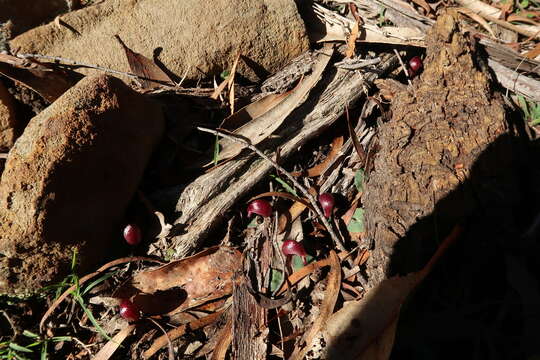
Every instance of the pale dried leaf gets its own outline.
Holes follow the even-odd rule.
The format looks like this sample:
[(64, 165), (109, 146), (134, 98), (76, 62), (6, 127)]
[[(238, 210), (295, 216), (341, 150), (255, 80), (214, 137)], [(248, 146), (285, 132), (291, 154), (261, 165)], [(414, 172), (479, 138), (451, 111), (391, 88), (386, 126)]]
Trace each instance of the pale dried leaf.
[(108, 360), (121, 345), (124, 340), (132, 333), (136, 326), (134, 325), (128, 325), (119, 332), (103, 346), (97, 354), (93, 358), (93, 360)]

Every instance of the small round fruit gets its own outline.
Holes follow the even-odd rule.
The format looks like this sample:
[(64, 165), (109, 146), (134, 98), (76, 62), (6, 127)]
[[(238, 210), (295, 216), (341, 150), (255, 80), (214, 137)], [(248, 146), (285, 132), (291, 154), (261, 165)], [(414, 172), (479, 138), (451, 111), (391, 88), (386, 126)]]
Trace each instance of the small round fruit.
[(332, 194), (328, 193), (324, 193), (320, 195), (319, 196), (319, 202), (324, 212), (325, 217), (330, 217), (332, 213), (335, 204), (335, 200)]
[(301, 257), (303, 261), (304, 265), (306, 265), (306, 258), (307, 254), (302, 244), (293, 240), (284, 240), (282, 247), (282, 251), (284, 255), (289, 256), (296, 255)]
[(270, 217), (272, 213), (272, 207), (268, 201), (262, 199), (258, 199), (253, 201), (248, 205), (247, 212), (247, 216), (250, 217), (252, 213), (265, 217)]
[(122, 317), (130, 322), (133, 322), (139, 320), (140, 316), (140, 312), (136, 305), (132, 303), (129, 299), (123, 299), (120, 303), (120, 314)]
[(411, 70), (415, 73), (416, 73), (422, 68), (423, 64), (421, 59), (419, 56), (415, 56), (409, 60), (409, 66)]
[(128, 244), (133, 246), (137, 245), (141, 242), (142, 238), (142, 232), (139, 226), (135, 224), (128, 224), (124, 229), (123, 235), (125, 240)]

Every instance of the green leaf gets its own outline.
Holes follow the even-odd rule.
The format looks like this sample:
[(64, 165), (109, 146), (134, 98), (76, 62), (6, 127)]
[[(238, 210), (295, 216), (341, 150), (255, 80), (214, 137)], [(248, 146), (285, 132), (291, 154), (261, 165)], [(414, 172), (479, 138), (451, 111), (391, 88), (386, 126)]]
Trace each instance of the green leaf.
[(45, 341), (43, 344), (42, 348), (41, 346), (40, 360), (47, 360), (48, 358), (48, 351), (47, 346), (48, 348), (48, 342)]
[(289, 184), (279, 177), (275, 175), (269, 175), (273, 178), (280, 184), (281, 184), (286, 191), (294, 195), (294, 196), (298, 196), (297, 192), (294, 189), (294, 188), (289, 185)]
[(110, 338), (99, 324), (95, 318), (92, 313), (86, 306), (82, 297), (78, 294), (74, 297), (79, 303), (88, 318), (94, 326), (99, 334), (100, 334), (106, 339), (110, 341), (112, 339)]
[(354, 183), (358, 191), (358, 192), (362, 192), (363, 190), (364, 175), (364, 171), (363, 169), (359, 169), (356, 173), (354, 179)]
[(28, 353), (32, 353), (34, 351), (32, 350), (27, 348), (19, 345), (15, 343), (11, 342), (9, 345), (10, 348), (16, 351)]
[(225, 70), (220, 73), (220, 77), (224, 80), (230, 75), (230, 71), (229, 70)]
[[(293, 255), (292, 260), (292, 267), (294, 271), (298, 271), (299, 270), (305, 266), (301, 257), (296, 255)], [(306, 257), (306, 264), (313, 262), (314, 258), (310, 255), (308, 254)]]
[(363, 232), (365, 231), (364, 222), (364, 209), (362, 208), (357, 208), (354, 213), (352, 218), (347, 227), (348, 231), (352, 233), (358, 233)]
[(247, 226), (249, 228), (254, 228), (258, 226), (258, 222), (257, 217), (254, 217)]
[(518, 101), (520, 107), (524, 113), (527, 119), (531, 118), (530, 117), (530, 114), (528, 110), (528, 106), (526, 101), (524, 97), (522, 95), (518, 95), (517, 97)]
[(118, 273), (118, 271), (114, 271), (114, 272), (107, 273), (103, 275), (86, 286), (81, 295), (84, 295), (89, 292), (92, 288), (109, 278)]
[(213, 159), (214, 166), (217, 166), (219, 159), (220, 146), (219, 143), (219, 137), (216, 135), (214, 148)]
[(283, 279), (283, 275), (282, 271), (275, 269), (271, 268), (271, 275), (270, 273), (271, 279), (270, 286), (270, 290), (272, 293), (278, 290), (282, 283)]
[(27, 330), (24, 330), (22, 334), (23, 335), (30, 338), (39, 338), (39, 335), (36, 334)]

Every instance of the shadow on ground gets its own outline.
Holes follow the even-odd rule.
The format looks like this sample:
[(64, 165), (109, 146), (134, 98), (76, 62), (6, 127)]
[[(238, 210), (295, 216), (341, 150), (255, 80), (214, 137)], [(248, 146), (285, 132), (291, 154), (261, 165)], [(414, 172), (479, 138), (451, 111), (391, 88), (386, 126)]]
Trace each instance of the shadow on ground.
[[(391, 275), (401, 275), (420, 270), (427, 262), (439, 245), (457, 224), (463, 224), (464, 231), (455, 244), (449, 249), (430, 274), (413, 293), (402, 307), (391, 359), (540, 359), (540, 295), (538, 263), (540, 232), (540, 171), (537, 158), (540, 153), (540, 142), (530, 143), (522, 136), (502, 135), (479, 156), (466, 181), (436, 204), (434, 213), (419, 220), (395, 246), (390, 264)], [(343, 344), (351, 341), (351, 331), (347, 335), (335, 342)], [(378, 304), (369, 304), (365, 310), (377, 308)], [(353, 337), (361, 337), (365, 335), (352, 331)], [(354, 317), (361, 321), (365, 313)]]

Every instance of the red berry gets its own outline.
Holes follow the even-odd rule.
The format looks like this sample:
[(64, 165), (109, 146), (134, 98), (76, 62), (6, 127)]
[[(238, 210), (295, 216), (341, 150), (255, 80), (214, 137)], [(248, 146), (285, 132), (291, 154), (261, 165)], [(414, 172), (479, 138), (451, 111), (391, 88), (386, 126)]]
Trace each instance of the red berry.
[(120, 303), (120, 315), (125, 319), (131, 322), (139, 320), (140, 316), (140, 314), (139, 310), (136, 305), (135, 305), (128, 299), (123, 299)]
[(319, 202), (324, 212), (325, 217), (330, 217), (335, 204), (335, 201), (333, 195), (329, 193), (324, 193), (319, 196)]
[(416, 73), (417, 72), (422, 68), (423, 64), (421, 59), (419, 56), (415, 56), (409, 60), (409, 66), (412, 71)]
[(287, 256), (295, 255), (300, 256), (302, 257), (304, 265), (306, 265), (306, 256), (307, 254), (302, 244), (293, 240), (285, 240), (283, 243), (282, 248), (282, 252)]
[(138, 225), (134, 224), (128, 224), (124, 229), (124, 230), (123, 234), (124, 238), (129, 245), (136, 245), (140, 243), (142, 238), (142, 234), (141, 230)]
[(253, 201), (248, 205), (247, 212), (247, 216), (250, 217), (252, 213), (265, 217), (270, 217), (272, 213), (272, 207), (268, 201), (262, 199), (258, 199)]

